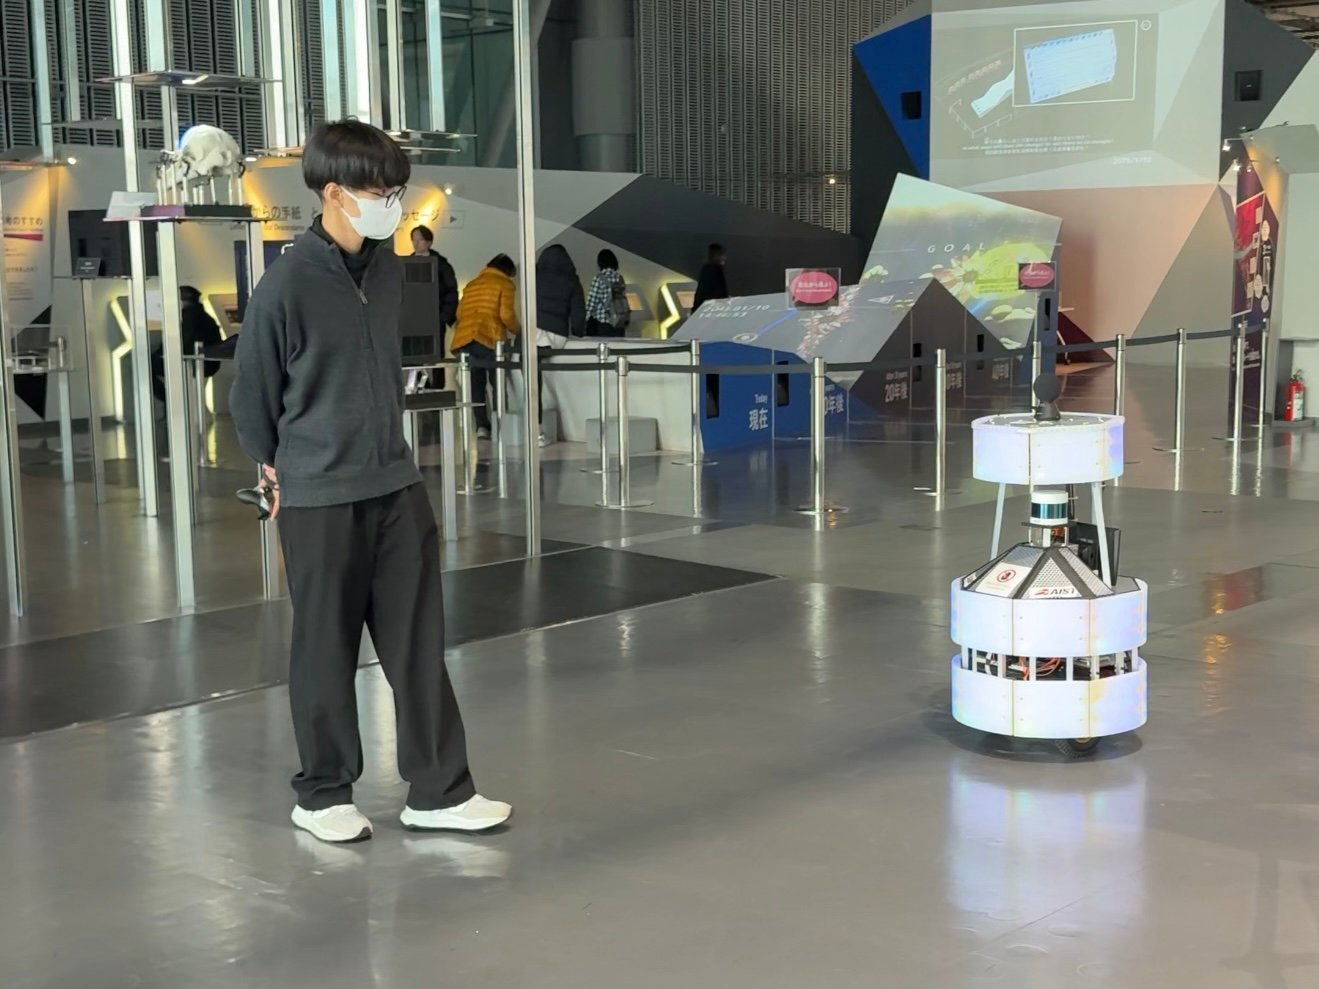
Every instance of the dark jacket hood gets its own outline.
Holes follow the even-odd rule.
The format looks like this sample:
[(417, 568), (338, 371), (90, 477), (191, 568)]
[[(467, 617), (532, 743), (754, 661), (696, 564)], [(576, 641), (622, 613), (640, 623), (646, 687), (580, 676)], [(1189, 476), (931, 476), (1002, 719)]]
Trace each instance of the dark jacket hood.
[(569, 253), (562, 245), (553, 244), (545, 248), (538, 260), (536, 266), (538, 272), (566, 275), (573, 278), (577, 278), (577, 271)]

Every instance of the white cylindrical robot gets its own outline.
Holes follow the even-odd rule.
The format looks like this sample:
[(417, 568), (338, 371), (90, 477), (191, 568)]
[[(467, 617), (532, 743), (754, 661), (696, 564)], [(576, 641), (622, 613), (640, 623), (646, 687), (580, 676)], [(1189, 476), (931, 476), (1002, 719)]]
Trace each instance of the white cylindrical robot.
[[(1147, 584), (1114, 574), (1116, 544), (1103, 522), (1102, 484), (1123, 472), (1123, 417), (1055, 411), (1049, 415), (1026, 413), (990, 416), (973, 422), (974, 476), (1000, 485), (991, 561), (953, 582), (951, 592), (951, 637), (961, 650), (952, 660), (952, 710), (957, 721), (989, 733), (1053, 741), (1063, 753), (1077, 757), (1092, 752), (1101, 737), (1132, 731), (1145, 723), (1147, 709), (1146, 666), (1138, 651), (1147, 639)], [(1000, 553), (1005, 490), (1008, 485), (1029, 486), (1032, 495), (1027, 539)], [(1079, 524), (1071, 517), (1072, 485), (1090, 485), (1095, 525)]]

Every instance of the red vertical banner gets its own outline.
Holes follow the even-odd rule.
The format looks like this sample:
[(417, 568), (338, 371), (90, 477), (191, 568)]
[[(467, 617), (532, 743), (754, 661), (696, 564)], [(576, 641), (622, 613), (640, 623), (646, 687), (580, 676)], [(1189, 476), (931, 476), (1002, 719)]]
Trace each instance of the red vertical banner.
[[(1247, 333), (1243, 374), (1243, 420), (1254, 422), (1258, 414), (1264, 323), (1270, 315), (1279, 227), (1277, 216), (1254, 168), (1244, 167), (1238, 170), (1235, 225), (1233, 328), (1245, 324)], [(1233, 422), (1237, 367), (1234, 339), (1231, 352), (1228, 400), (1228, 422)]]

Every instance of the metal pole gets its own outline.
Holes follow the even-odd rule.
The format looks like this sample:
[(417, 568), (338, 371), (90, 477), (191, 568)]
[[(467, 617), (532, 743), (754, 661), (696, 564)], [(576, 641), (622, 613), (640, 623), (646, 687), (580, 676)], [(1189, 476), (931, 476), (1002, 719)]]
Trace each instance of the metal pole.
[[(144, 513), (149, 518), (159, 514), (158, 472), (154, 430), (154, 398), (151, 387), (150, 347), (151, 341), (147, 325), (144, 232), (140, 222), (130, 222), (128, 231), (131, 275), (129, 290), (132, 331), (132, 358), (136, 452), (140, 487)], [(135, 87), (130, 81), (116, 84), (117, 113), (122, 123), (126, 191), (140, 191), (139, 160)], [(132, 54), (132, 26), (128, 3), (110, 3), (114, 73), (121, 78), (134, 72)]]
[(105, 499), (104, 459), (101, 412), (96, 361), (96, 335), (90, 321), (91, 304), (90, 299), (94, 285), (93, 279), (81, 279), (82, 314), (84, 330), (86, 385), (88, 404), (88, 428), (92, 460), (94, 496), (96, 504), (102, 504)]
[(378, 8), (374, 0), (346, 0), (343, 11), (344, 57), (346, 67), (345, 88), (346, 114), (379, 126), (383, 121), (378, 34)]
[(1270, 331), (1269, 321), (1265, 318), (1261, 331), (1259, 379), (1260, 377), (1257, 417), (1257, 427), (1260, 431), (1264, 430), (1268, 423), (1267, 408), (1270, 390), (1269, 381), (1269, 365)]
[(82, 120), (82, 103), (81, 82), (78, 71), (78, 42), (81, 18), (79, 9), (85, 5), (78, 0), (61, 0), (61, 23), (60, 54), (64, 79), (65, 120), (69, 122)]
[(1171, 447), (1155, 447), (1156, 451), (1171, 453), (1179, 455), (1186, 450), (1185, 441), (1185, 394), (1187, 359), (1187, 331), (1183, 328), (1178, 328), (1175, 355), (1174, 390), (1174, 433)]
[(812, 360), (810, 453), (811, 465), (811, 500), (809, 504), (796, 508), (797, 513), (817, 516), (846, 511), (846, 509), (827, 503), (825, 499), (825, 476), (827, 412), (826, 398), (827, 378), (827, 367), (823, 358), (817, 355)]
[[(444, 539), (451, 542), (457, 540), (456, 501), (456, 463), (455, 450), (454, 409), (445, 409), (440, 411), (440, 430), (442, 475), (441, 479), (442, 499), (442, 518), (444, 530)], [(466, 410), (462, 410), (462, 415), (466, 416)]]
[(704, 378), (697, 369), (700, 365), (701, 355), (700, 341), (692, 340), (690, 346), (690, 365), (692, 370), (689, 376), (691, 408), (691, 456), (686, 460), (676, 461), (674, 465), (698, 467), (702, 465), (711, 465), (717, 462), (705, 458), (703, 454), (702, 431), (704, 404)]
[(628, 378), (629, 370), (627, 358), (621, 355), (617, 359), (617, 397), (618, 419), (617, 442), (619, 469), (619, 508), (628, 506), (630, 499), (630, 422), (628, 396)]
[(1234, 342), (1235, 373), (1232, 433), (1230, 440), (1235, 443), (1241, 442), (1243, 435), (1244, 390), (1244, 380), (1246, 341), (1246, 326), (1242, 322)]
[(426, 71), (429, 89), (429, 121), (431, 130), (443, 132), (446, 128), (446, 116), (443, 59), (443, 37), (442, 0), (424, 0), (426, 59)]
[(210, 465), (206, 447), (207, 421), (205, 362), (202, 358), (204, 347), (199, 341), (194, 349), (193, 373), (195, 389), (196, 417), (197, 415), (196, 430), (198, 446), (198, 455), (197, 462), (199, 467), (205, 467)]
[[(42, 157), (48, 161), (54, 159), (54, 147), (52, 78), (47, 31), (47, 0), (30, 0), (29, 7), (30, 15), (29, 20), (32, 60), (32, 71), (35, 82), (36, 118)], [(76, 68), (70, 75), (76, 79)]]
[[(607, 344), (602, 343), (597, 346), (597, 359), (600, 365), (597, 380), (599, 416), (597, 429), (600, 463), (597, 468), (582, 468), (583, 472), (606, 475), (610, 472), (608, 445), (607, 423), (609, 407), (608, 378), (610, 351)], [(608, 484), (602, 480), (602, 501), (608, 501)]]
[(1042, 368), (1042, 345), (1037, 333), (1037, 336), (1032, 345), (1032, 372), (1028, 390), (1033, 397), (1034, 384), (1040, 376)]
[[(281, 596), (280, 566), (281, 550), (277, 520), (271, 518), (260, 525), (260, 553), (263, 593), (264, 599), (273, 600)], [(255, 222), (246, 224), (248, 299), (265, 272), (265, 255), (262, 223)]]
[(400, 0), (385, 0), (386, 22), (386, 62), (388, 73), (391, 130), (402, 131), (407, 129), (406, 99), (403, 62), (402, 17)]
[[(276, 540), (275, 520), (266, 520), (261, 523), (261, 562), (263, 599), (274, 601), (280, 594), (277, 538)], [(258, 466), (258, 483), (264, 482), (264, 470)]]
[(1180, 453), (1185, 447), (1185, 392), (1187, 361), (1187, 330), (1179, 327), (1176, 354), (1174, 450)]
[[(471, 478), (473, 467), (471, 450), (472, 442), (472, 421), (473, 409), (463, 407), (459, 423), (459, 435), (462, 448), (463, 482), (460, 493), (467, 494), (471, 493)], [(457, 396), (459, 404), (466, 406), (471, 404), (471, 381), (470, 354), (464, 351), (460, 353), (457, 377)]]
[(67, 486), (75, 482), (71, 397), (68, 376), (67, 341), (61, 336), (56, 338), (56, 369), (57, 387), (60, 407), (59, 420), (63, 481)]
[(940, 348), (936, 350), (935, 383), (936, 390), (935, 409), (936, 441), (935, 462), (935, 486), (934, 493), (936, 497), (943, 497), (946, 487), (947, 396), (947, 356), (946, 349)]
[(491, 416), (494, 444), (498, 459), (502, 463), (505, 458), (504, 426), (507, 407), (507, 373), (503, 365), (507, 359), (507, 348), (505, 342), (501, 341), (496, 344), (495, 351), (494, 390), (494, 403), (493, 416)]
[(344, 87), (338, 68), (340, 57), (340, 35), (342, 23), (340, 11), (340, 0), (320, 0), (321, 22), (321, 34), (323, 50), (323, 65), (330, 68), (322, 73), (324, 103), (326, 119), (333, 120), (341, 119), (344, 115)]
[[(11, 352), (12, 335), (14, 330), (10, 314), (5, 272), (0, 267), (0, 423), (3, 427), (3, 439), (0, 443), (0, 497), (4, 518), (5, 559), (10, 613), (21, 618), (25, 609), (25, 556), (22, 517), (21, 473), (17, 435), (17, 414)], [(3, 202), (0, 194), (0, 215), (3, 215)]]
[(598, 506), (613, 509), (626, 509), (650, 506), (653, 501), (635, 501), (631, 499), (630, 482), (630, 441), (628, 388), (629, 384), (629, 364), (626, 356), (618, 355), (616, 359), (616, 396), (618, 417), (617, 450), (619, 479), (618, 484), (618, 501), (610, 504), (608, 497), (608, 475), (602, 475), (602, 490), (604, 497)]
[(521, 322), (523, 337), (522, 365), (524, 389), (524, 410), (527, 556), (540, 555), (540, 505), (539, 388), (536, 311), (536, 275), (535, 271), (536, 227), (533, 120), (531, 21), (528, 0), (513, 0), (516, 92), (518, 200), (521, 283)]
[(162, 305), (162, 337), (166, 400), (167, 432), (170, 455), (169, 469), (176, 580), (179, 608), (185, 610), (193, 608), (196, 603), (193, 551), (193, 500), (190, 433), (187, 422), (187, 381), (182, 356), (182, 319), (177, 256), (177, 225), (169, 221), (158, 224), (157, 235)]
[(1117, 334), (1116, 339), (1114, 374), (1114, 415), (1121, 417), (1124, 413), (1127, 348), (1125, 334)]

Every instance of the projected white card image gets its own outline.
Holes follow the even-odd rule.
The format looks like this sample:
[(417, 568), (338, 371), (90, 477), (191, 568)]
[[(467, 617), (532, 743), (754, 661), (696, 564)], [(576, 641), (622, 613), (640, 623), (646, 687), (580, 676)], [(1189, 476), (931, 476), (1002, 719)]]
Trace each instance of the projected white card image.
[(1116, 32), (1110, 28), (1052, 40), (1025, 48), (1024, 53), (1029, 98), (1031, 105), (1047, 101), (1113, 82), (1117, 67), (1117, 47)]

